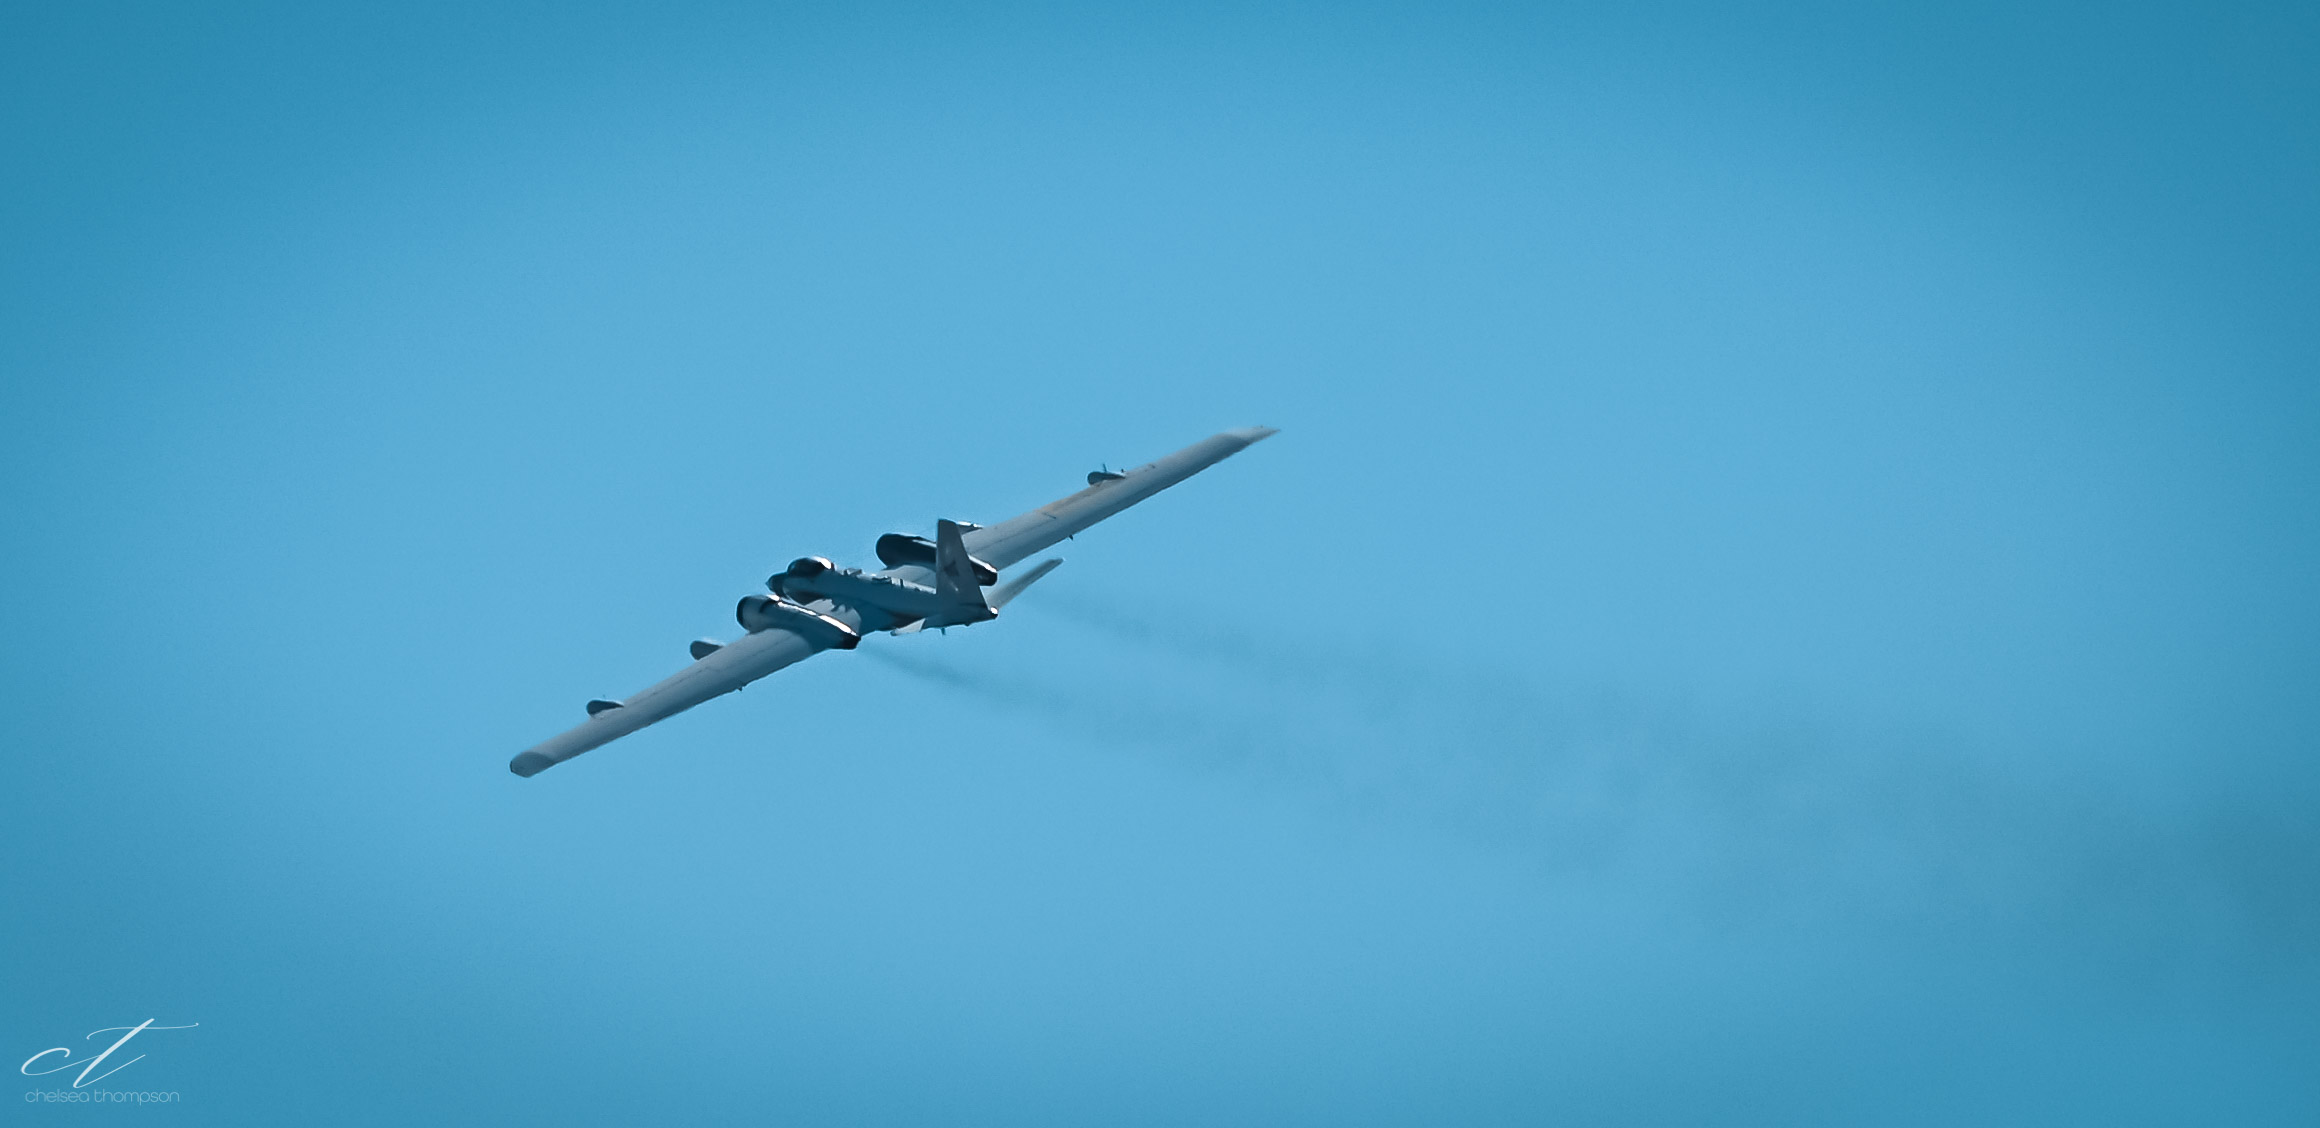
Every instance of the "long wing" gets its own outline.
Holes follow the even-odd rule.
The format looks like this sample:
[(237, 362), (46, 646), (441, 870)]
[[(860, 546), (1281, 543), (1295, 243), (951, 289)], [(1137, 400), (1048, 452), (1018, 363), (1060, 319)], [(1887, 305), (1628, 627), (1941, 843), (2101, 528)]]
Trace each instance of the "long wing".
[[(789, 630), (774, 628), (753, 632), (730, 644), (708, 651), (685, 669), (621, 702), (592, 702), (589, 720), (512, 758), (509, 770), (526, 777), (718, 696), (741, 689), (749, 683), (813, 655), (823, 646)], [(1141, 467), (1094, 481), (1087, 489), (997, 525), (967, 531), (962, 539), (967, 552), (999, 569), (1009, 567), (1277, 432), (1273, 428), (1256, 427), (1224, 432)], [(1008, 586), (1009, 598), (1054, 565), (1050, 561)], [(906, 565), (886, 573), (927, 580), (933, 573), (916, 565)]]
[(816, 653), (818, 647), (799, 635), (780, 628), (754, 632), (695, 661), (692, 665), (614, 706), (597, 711), (585, 722), (512, 758), (509, 770), (525, 778), (658, 721), (729, 692)]
[(964, 539), (968, 552), (1000, 569), (1007, 568), (1278, 432), (1274, 428), (1254, 427), (1223, 432), (1114, 478), (1094, 482), (1085, 489), (1030, 512), (992, 526), (967, 532)]

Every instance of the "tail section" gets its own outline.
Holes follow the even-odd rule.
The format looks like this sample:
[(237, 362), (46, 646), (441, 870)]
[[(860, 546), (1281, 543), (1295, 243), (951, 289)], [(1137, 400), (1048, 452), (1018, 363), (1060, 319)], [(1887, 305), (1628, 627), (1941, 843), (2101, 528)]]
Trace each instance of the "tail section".
[(948, 520), (938, 520), (933, 571), (937, 593), (943, 603), (942, 607), (922, 620), (921, 627), (943, 627), (981, 622), (995, 618), (997, 613), (986, 601), (979, 580), (977, 565), (964, 546), (961, 526)]
[(949, 603), (987, 609), (971, 558), (964, 545), (962, 527), (948, 520), (938, 520), (934, 568), (937, 592)]

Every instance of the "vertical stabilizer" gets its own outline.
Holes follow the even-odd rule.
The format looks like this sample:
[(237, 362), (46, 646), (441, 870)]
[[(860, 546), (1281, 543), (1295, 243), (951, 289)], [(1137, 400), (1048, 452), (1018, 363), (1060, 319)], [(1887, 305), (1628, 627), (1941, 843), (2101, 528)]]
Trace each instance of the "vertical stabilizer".
[(936, 589), (944, 604), (942, 609), (927, 617), (925, 626), (961, 625), (996, 618), (996, 613), (986, 601), (978, 579), (975, 563), (964, 546), (962, 526), (948, 520), (938, 520), (934, 568)]

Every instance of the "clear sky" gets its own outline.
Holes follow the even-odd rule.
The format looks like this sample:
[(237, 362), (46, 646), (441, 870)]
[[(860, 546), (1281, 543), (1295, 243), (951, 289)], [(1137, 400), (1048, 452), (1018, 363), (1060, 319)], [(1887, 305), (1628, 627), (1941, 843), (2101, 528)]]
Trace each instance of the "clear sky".
[[(0, 1061), (154, 1018), (119, 1086), (181, 1093), (171, 1108), (25, 1108), (25, 1122), (93, 1117), (212, 1124), (2312, 1124), (2320, 1108), (2320, 791), (2312, 733), (2320, 675), (2320, 20), (2309, 5), (738, 5), (18, 5), (0, 20), (0, 904)], [(1283, 433), (1065, 546), (1068, 564), (991, 625), (827, 655), (528, 781), (507, 758), (684, 664), (688, 639), (734, 634), (733, 603), (795, 555), (865, 563), (879, 533), (1004, 517), (1216, 431), (1261, 423)]]

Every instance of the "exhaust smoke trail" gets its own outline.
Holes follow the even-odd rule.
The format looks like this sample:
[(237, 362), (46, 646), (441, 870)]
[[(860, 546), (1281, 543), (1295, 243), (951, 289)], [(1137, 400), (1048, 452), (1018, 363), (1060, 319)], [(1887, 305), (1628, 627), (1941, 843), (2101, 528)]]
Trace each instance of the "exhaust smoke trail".
[(889, 667), (1113, 746), (1148, 749), (1179, 765), (1220, 772), (1362, 819), (1428, 827), (1515, 853), (1551, 877), (1608, 878), (1678, 891), (1693, 910), (1736, 921), (1802, 912), (1946, 934), (1969, 946), (1988, 929), (2035, 933), (2134, 959), (2230, 951), (2230, 962), (2311, 968), (2320, 953), (2320, 826), (2293, 796), (2218, 801), (2173, 814), (2151, 811), (2095, 780), (2064, 791), (2005, 774), (1958, 734), (1851, 725), (1771, 712), (1748, 716), (1637, 696), (1578, 698), (1491, 671), (1441, 671), (1325, 646), (1294, 648), (1211, 621), (1141, 615), (1046, 591), (1040, 613), (1075, 628), (1136, 676), (1055, 680), (1033, 671), (965, 671), (937, 659), (869, 651)]

